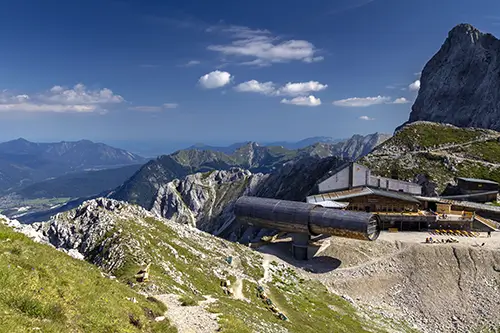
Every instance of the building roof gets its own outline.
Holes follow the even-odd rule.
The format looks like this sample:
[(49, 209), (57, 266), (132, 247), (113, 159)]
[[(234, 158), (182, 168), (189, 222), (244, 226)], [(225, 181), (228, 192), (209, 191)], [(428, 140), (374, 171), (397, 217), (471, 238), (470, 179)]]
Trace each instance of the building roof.
[(489, 180), (473, 178), (459, 177), (457, 177), (457, 180), (462, 180), (468, 182), (481, 183), (494, 184), (498, 185), (499, 183)]
[(399, 200), (417, 203), (421, 202), (413, 196), (403, 192), (399, 192), (386, 190), (376, 189), (370, 188), (370, 189), (373, 193), (373, 194), (391, 198)]
[(382, 196), (404, 201), (416, 203), (421, 203), (416, 198), (410, 195), (400, 192), (390, 191), (371, 188), (365, 187), (360, 188), (355, 188), (350, 190), (333, 192), (320, 194), (307, 197), (306, 200), (309, 203), (316, 203), (326, 201), (335, 201), (344, 200), (350, 198), (363, 196), (370, 195), (375, 195)]
[(442, 197), (428, 197), (418, 196), (414, 197), (422, 201), (442, 203), (447, 204), (480, 210), (498, 213), (500, 213), (500, 206), (497, 206), (488, 204), (478, 203), (466, 201), (458, 201), (454, 200), (446, 199)]
[(340, 209), (345, 208), (350, 204), (348, 203), (339, 202), (333, 201), (322, 201), (318, 202), (315, 202), (315, 204), (323, 207), (330, 208), (335, 208)]
[(498, 193), (498, 191), (494, 190), (496, 191), (488, 191), (476, 193), (466, 194), (459, 195), (441, 196), (442, 199), (447, 199), (451, 200), (458, 199), (466, 199), (470, 198), (486, 196), (493, 195), (497, 195)]

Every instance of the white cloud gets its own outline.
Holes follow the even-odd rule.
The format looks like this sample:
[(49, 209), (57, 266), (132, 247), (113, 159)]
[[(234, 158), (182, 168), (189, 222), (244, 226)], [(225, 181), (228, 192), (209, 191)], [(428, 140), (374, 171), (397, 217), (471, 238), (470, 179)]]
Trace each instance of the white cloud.
[(395, 104), (405, 104), (410, 103), (410, 101), (403, 97), (395, 99), (392, 103)]
[(278, 89), (277, 94), (279, 95), (298, 96), (307, 94), (311, 92), (316, 92), (324, 90), (328, 87), (326, 84), (322, 84), (316, 81), (311, 81), (307, 82), (292, 83), (290, 82)]
[(368, 121), (375, 120), (374, 118), (371, 118), (367, 116), (360, 116), (359, 119), (362, 120)]
[(204, 75), (200, 77), (199, 82), (199, 84), (203, 87), (207, 89), (210, 89), (219, 88), (229, 84), (232, 79), (232, 76), (228, 72), (216, 70)]
[(5, 90), (0, 95), (0, 111), (41, 112), (92, 112), (97, 111), (103, 113), (109, 105), (121, 103), (125, 101), (122, 96), (113, 93), (110, 89), (106, 88), (99, 90), (89, 90), (82, 84), (77, 84), (71, 89), (56, 85), (46, 92), (35, 94), (31, 96), (24, 94), (17, 95)]
[(130, 110), (132, 110), (144, 112), (159, 112), (165, 109), (170, 109), (177, 108), (178, 106), (178, 104), (174, 103), (164, 103), (163, 105), (159, 106), (139, 106), (129, 107)]
[(64, 89), (64, 88), (60, 86), (56, 85), (57, 86), (54, 86), (49, 90), (53, 93), (59, 93), (65, 90)]
[(273, 82), (264, 82), (262, 83), (256, 80), (249, 80), (251, 81), (244, 82), (237, 85), (234, 89), (239, 92), (252, 92), (259, 93), (267, 95), (272, 95), (275, 91), (275, 86)]
[(301, 106), (311, 106), (309, 107), (317, 106), (321, 105), (321, 100), (311, 95), (307, 97), (304, 96), (300, 97), (296, 97), (290, 100), (288, 99), (283, 99), (282, 98), (281, 103), (285, 104), (289, 104)]
[(227, 27), (212, 27), (206, 30), (210, 32), (219, 31), (229, 34), (233, 40), (229, 44), (208, 46), (208, 50), (216, 51), (225, 56), (236, 56), (249, 59), (241, 64), (250, 65), (265, 66), (274, 63), (280, 63), (294, 61), (300, 61), (308, 63), (324, 60), (322, 56), (317, 56), (318, 51), (312, 43), (304, 40), (282, 40), (278, 37), (274, 36), (267, 30), (255, 30), (247, 27), (235, 26)]
[(345, 107), (366, 107), (374, 105), (383, 104), (384, 104), (390, 101), (390, 97), (382, 96), (379, 96), (375, 97), (366, 97), (362, 98), (358, 97), (349, 98), (335, 101), (332, 103), (336, 106)]
[(408, 86), (410, 87), (408, 87), (410, 91), (418, 91), (420, 88), (420, 80), (417, 80), (415, 81)]
[(42, 101), (50, 102), (55, 104), (59, 103), (64, 104), (99, 104), (120, 103), (125, 100), (119, 95), (115, 95), (110, 89), (106, 88), (99, 90), (88, 90), (83, 84), (79, 83), (72, 88), (74, 89), (66, 89), (59, 86), (55, 86), (50, 90), (50, 94), (41, 94), (37, 97)]
[(276, 84), (270, 81), (268, 82), (260, 82), (256, 80), (249, 80), (251, 81), (244, 82), (236, 86), (234, 89), (239, 92), (254, 92), (259, 93), (270, 96), (306, 96), (313, 92), (318, 92), (323, 90), (329, 87), (325, 84), (322, 84), (316, 81), (303, 82), (293, 83), (290, 82), (281, 87), (276, 88)]

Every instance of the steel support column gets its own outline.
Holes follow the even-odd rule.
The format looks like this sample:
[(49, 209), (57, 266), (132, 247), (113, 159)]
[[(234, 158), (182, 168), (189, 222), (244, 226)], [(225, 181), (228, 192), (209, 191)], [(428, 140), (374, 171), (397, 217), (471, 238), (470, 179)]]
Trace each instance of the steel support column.
[(308, 260), (308, 253), (309, 241), (311, 237), (309, 234), (301, 233), (293, 233), (292, 236), (292, 251), (293, 257), (297, 260)]

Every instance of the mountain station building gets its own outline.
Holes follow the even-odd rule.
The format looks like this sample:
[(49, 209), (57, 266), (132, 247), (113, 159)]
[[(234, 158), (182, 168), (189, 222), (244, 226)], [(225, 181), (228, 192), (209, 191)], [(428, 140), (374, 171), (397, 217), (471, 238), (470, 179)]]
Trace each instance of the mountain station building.
[(371, 212), (376, 213), (381, 219), (383, 229), (394, 228), (401, 230), (421, 230), (443, 228), (486, 231), (498, 229), (499, 225), (496, 221), (500, 221), (500, 207), (484, 204), (484, 202), (496, 201), (499, 187), (497, 183), (487, 180), (464, 178), (457, 178), (456, 194), (451, 196), (431, 197), (422, 196), (422, 187), (414, 183), (374, 175), (369, 168), (358, 163), (350, 163), (333, 172), (325, 179), (319, 183), (317, 189), (318, 194), (307, 196), (306, 202), (329, 208)]

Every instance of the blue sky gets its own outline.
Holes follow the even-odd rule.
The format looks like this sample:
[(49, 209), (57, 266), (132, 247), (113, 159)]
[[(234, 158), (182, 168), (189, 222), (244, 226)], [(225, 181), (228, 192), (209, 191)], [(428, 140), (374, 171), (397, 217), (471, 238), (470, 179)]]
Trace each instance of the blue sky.
[(458, 23), (467, 22), (486, 32), (500, 35), (500, 18), (490, 14), (500, 12), (500, 2), (493, 0), (370, 0), (312, 0), (307, 2), (295, 0), (211, 1), (105, 1), (5, 0), (0, 15), (0, 37), (3, 43), (0, 58), (0, 141), (21, 137), (41, 141), (88, 139), (107, 142), (131, 141), (152, 142), (202, 142), (210, 144), (223, 144), (247, 140), (297, 140), (312, 136), (347, 137), (357, 133), (390, 132), (407, 119), (418, 88), (414, 83), (424, 65), (443, 43), (449, 30)]

